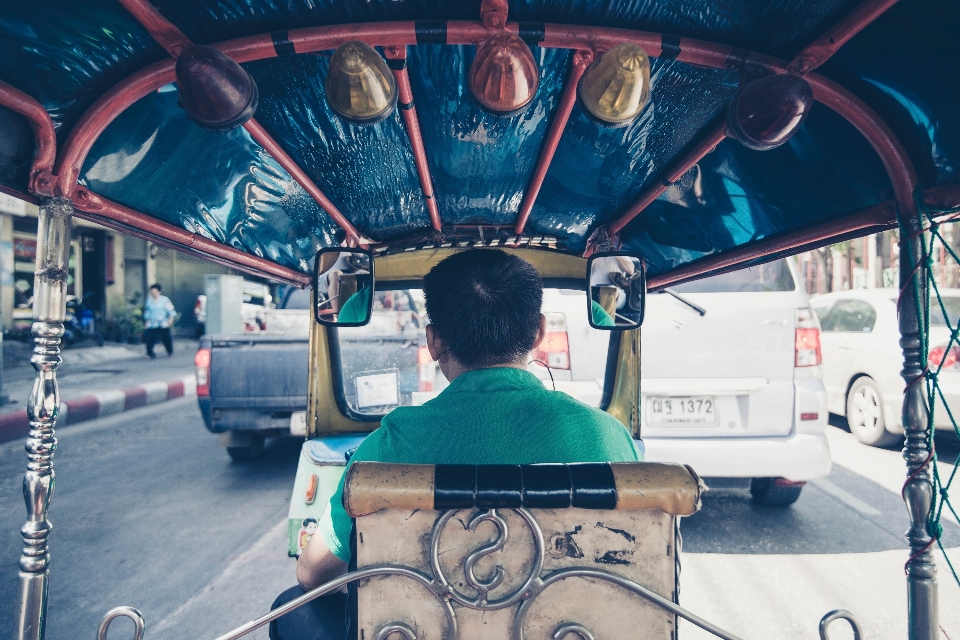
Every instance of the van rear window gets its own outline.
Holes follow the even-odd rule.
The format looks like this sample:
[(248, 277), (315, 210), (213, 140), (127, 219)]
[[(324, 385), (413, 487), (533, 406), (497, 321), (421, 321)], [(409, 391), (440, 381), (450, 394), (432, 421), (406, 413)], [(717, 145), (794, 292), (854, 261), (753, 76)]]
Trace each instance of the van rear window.
[(677, 293), (716, 293), (739, 292), (775, 292), (792, 291), (796, 288), (795, 281), (784, 258), (777, 261), (743, 269), (682, 284), (672, 287)]

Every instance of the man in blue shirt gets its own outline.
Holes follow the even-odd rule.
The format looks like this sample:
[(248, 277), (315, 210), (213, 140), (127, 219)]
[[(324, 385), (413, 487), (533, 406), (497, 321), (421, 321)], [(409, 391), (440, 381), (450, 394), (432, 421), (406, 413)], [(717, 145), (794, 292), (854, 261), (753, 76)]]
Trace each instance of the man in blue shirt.
[(156, 357), (154, 347), (158, 338), (162, 341), (169, 357), (173, 355), (173, 346), (170, 328), (172, 322), (176, 316), (176, 312), (170, 299), (162, 295), (162, 287), (158, 282), (151, 286), (145, 305), (143, 319), (145, 327), (143, 337), (146, 348), (147, 355), (152, 359)]

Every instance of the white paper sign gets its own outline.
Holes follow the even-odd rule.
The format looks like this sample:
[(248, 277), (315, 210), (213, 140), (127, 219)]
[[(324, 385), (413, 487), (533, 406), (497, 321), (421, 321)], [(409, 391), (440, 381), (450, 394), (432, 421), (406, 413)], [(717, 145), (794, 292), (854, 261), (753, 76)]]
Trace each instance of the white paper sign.
[(358, 408), (389, 406), (399, 406), (399, 397), (398, 376), (396, 372), (360, 376), (356, 377), (357, 399)]
[(0, 212), (7, 213), (19, 216), (25, 216), (26, 212), (26, 202), (5, 193), (0, 192)]

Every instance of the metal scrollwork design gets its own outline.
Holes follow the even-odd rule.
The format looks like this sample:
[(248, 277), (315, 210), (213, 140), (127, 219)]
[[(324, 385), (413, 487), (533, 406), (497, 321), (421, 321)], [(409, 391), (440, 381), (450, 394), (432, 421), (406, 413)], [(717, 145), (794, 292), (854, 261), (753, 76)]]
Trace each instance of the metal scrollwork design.
[(379, 630), (375, 636), (375, 640), (388, 640), (392, 634), (399, 634), (406, 640), (417, 640), (417, 634), (411, 627), (403, 623), (395, 622), (386, 625)]
[(502, 567), (498, 567), (492, 579), (485, 581), (479, 581), (473, 573), (476, 562), (482, 557), (503, 548), (509, 536), (507, 523), (494, 509), (477, 511), (466, 526), (472, 533), (480, 523), (486, 521), (494, 522), (500, 532), (496, 541), (481, 547), (469, 555), (464, 564), (465, 578), (469, 585), (478, 591), (478, 596), (473, 598), (468, 597), (455, 590), (443, 573), (439, 559), (440, 538), (445, 527), (458, 511), (454, 510), (445, 511), (437, 520), (432, 531), (430, 560), (435, 579), (435, 589), (445, 597), (461, 605), (478, 610), (493, 610), (508, 607), (529, 596), (538, 582), (543, 565), (545, 553), (545, 545), (542, 532), (532, 515), (525, 509), (520, 508), (512, 510), (522, 517), (532, 533), (535, 549), (535, 557), (529, 575), (522, 585), (512, 593), (493, 601), (488, 600), (489, 591), (496, 588), (504, 580), (505, 573)]
[(508, 539), (509, 534), (506, 522), (497, 513), (494, 508), (487, 512), (477, 511), (469, 522), (467, 528), (471, 532), (475, 532), (478, 525), (482, 522), (493, 522), (498, 529), (498, 536), (495, 541), (476, 550), (468, 556), (464, 564), (464, 573), (467, 583), (479, 592), (479, 599), (485, 601), (489, 591), (497, 588), (502, 582), (505, 576), (505, 571), (503, 567), (498, 565), (495, 570), (493, 577), (486, 581), (479, 580), (475, 575), (474, 570), (477, 561), (487, 555), (503, 549)]
[(572, 623), (566, 623), (557, 628), (552, 637), (553, 640), (561, 640), (571, 633), (576, 634), (583, 640), (594, 640), (593, 636), (586, 628), (581, 625)]
[(101, 622), (97, 634), (97, 640), (106, 640), (108, 630), (113, 620), (119, 617), (126, 617), (132, 619), (135, 625), (134, 640), (143, 640), (145, 622), (141, 612), (134, 608), (126, 606), (120, 606), (112, 609), (107, 612)]
[[(740, 640), (739, 638), (723, 630), (646, 587), (620, 575), (593, 568), (571, 568), (558, 570), (551, 573), (543, 580), (529, 597), (524, 599), (514, 618), (512, 636), (513, 640), (524, 640), (523, 627), (524, 619), (532, 604), (550, 586), (562, 580), (570, 578), (586, 578), (605, 581), (617, 585), (643, 597), (659, 607), (683, 618), (714, 635), (725, 640)], [(567, 626), (568, 632), (578, 631)], [(563, 625), (555, 634), (565, 627)], [(553, 639), (558, 640), (556, 634)]]
[(821, 640), (829, 640), (828, 627), (835, 621), (839, 619), (844, 619), (849, 623), (853, 631), (854, 636), (854, 640), (861, 640), (863, 637), (863, 632), (858, 620), (850, 611), (840, 609), (832, 611), (826, 614), (821, 620), (819, 626), (819, 633)]

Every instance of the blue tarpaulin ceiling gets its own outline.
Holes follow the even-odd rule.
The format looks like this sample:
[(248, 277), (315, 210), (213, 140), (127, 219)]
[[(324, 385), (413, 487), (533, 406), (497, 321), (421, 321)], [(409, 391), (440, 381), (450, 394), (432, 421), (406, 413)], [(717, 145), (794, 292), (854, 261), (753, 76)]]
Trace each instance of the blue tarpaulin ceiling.
[[(300, 186), (241, 128), (225, 134), (206, 131), (186, 118), (173, 85), (147, 95), (120, 115), (97, 141), (83, 167), (80, 182), (103, 196), (172, 224), (300, 271), (309, 271), (316, 249), (342, 241), (342, 231)], [(819, 103), (791, 142), (773, 151), (756, 152), (727, 139), (623, 230), (624, 244), (645, 254), (652, 274), (664, 273), (695, 259), (840, 217), (893, 198), (890, 182), (871, 146), (849, 123)], [(604, 128), (575, 106), (526, 229), (556, 236), (563, 251), (580, 253), (594, 229), (617, 218), (684, 153), (718, 122), (742, 78), (737, 71), (699, 68), (673, 59), (652, 59), (652, 103), (626, 128)], [(513, 225), (571, 64), (569, 50), (532, 48), (541, 71), (540, 89), (528, 110), (503, 118), (481, 110), (465, 84), (475, 47), (422, 44), (408, 47), (408, 68), (441, 218), (445, 225)], [(398, 111), (376, 125), (360, 126), (338, 119), (323, 96), (329, 51), (246, 63), (261, 92), (257, 119), (363, 234), (377, 241), (389, 241), (429, 231), (430, 223), (407, 134)], [(929, 0), (903, 0), (846, 44), (819, 72), (847, 87), (880, 113), (906, 146), (924, 187), (955, 183), (960, 155), (960, 37), (960, 5)], [(112, 0), (39, 0), (29, 3), (0, 0), (0, 79), (36, 98), (51, 113), (61, 144), (84, 111), (106, 91), (132, 73), (168, 55), (122, 7)], [(752, 0), (608, 1), (515, 0), (510, 3), (510, 20), (586, 24), (671, 33), (749, 49), (788, 60), (857, 5), (849, 0)], [(154, 5), (194, 42), (205, 43), (305, 26), (389, 20), (478, 19), (480, 3), (448, 0), (159, 0)], [(25, 120), (0, 106), (0, 184), (24, 192), (34, 143)]]

